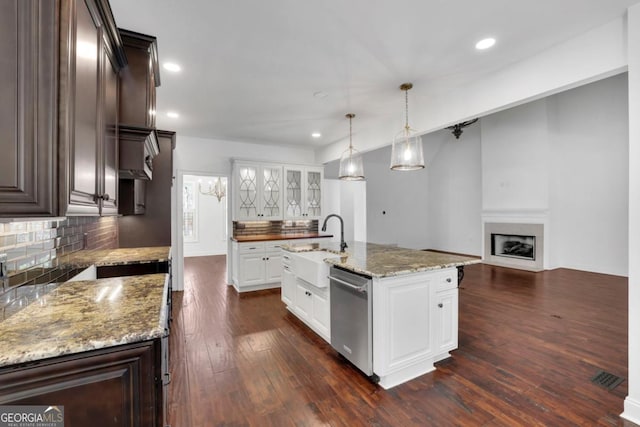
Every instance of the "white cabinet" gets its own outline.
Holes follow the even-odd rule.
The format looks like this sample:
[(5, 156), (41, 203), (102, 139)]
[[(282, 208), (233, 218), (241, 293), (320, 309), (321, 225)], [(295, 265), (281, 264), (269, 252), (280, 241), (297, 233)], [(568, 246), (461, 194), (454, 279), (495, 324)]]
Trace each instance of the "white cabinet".
[(284, 303), (288, 306), (292, 306), (295, 300), (296, 286), (296, 280), (295, 275), (293, 271), (289, 256), (285, 253), (282, 260), (282, 269), (281, 292), (281, 298)]
[(233, 221), (254, 220), (278, 220), (283, 218), (283, 194), (282, 190), (283, 176), (283, 165), (273, 165), (248, 162), (235, 162), (233, 168)]
[(320, 219), (322, 216), (322, 190), (323, 168), (319, 167), (311, 167), (291, 166), (285, 165), (284, 170), (284, 185), (285, 189), (284, 204), (284, 219)]
[(232, 246), (233, 268), (232, 279), (234, 287), (240, 292), (279, 287), (282, 276), (282, 245), (288, 243), (288, 241), (270, 241), (268, 242), (242, 243), (234, 242)]
[(458, 309), (457, 268), (451, 268), (403, 276), (384, 278), (373, 278), (373, 357), (374, 371), (380, 378), (380, 385), (385, 388), (392, 387), (435, 369), (432, 364), (449, 356), (449, 351), (457, 348), (458, 338)]
[(437, 276), (436, 290), (435, 294), (434, 307), (435, 317), (434, 321), (435, 327), (435, 361), (443, 359), (449, 356), (448, 352), (458, 347), (458, 296), (457, 269), (451, 269)]
[(294, 314), (311, 328), (315, 332), (328, 342), (330, 342), (330, 321), (329, 288), (318, 288), (307, 282), (296, 277), (295, 286), (295, 299), (292, 304), (288, 304), (289, 308)]

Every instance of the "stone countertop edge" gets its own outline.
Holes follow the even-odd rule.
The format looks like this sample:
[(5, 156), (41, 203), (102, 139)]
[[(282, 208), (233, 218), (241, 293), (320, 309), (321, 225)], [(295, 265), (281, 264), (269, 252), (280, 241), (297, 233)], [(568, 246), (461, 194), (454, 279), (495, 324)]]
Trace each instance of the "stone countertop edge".
[(330, 238), (334, 236), (329, 234), (309, 233), (297, 233), (295, 234), (279, 234), (238, 236), (229, 238), (233, 241), (240, 243), (246, 243), (266, 241), (288, 240), (292, 240), (314, 238)]
[(284, 250), (291, 252), (325, 251), (341, 255), (340, 259), (331, 258), (325, 259), (326, 263), (360, 274), (375, 278), (387, 278), (468, 265), (476, 264), (482, 262), (480, 258), (461, 255), (456, 255), (439, 252), (402, 248), (392, 245), (385, 245), (361, 242), (348, 242), (349, 246), (345, 252), (340, 252), (338, 242), (327, 242), (315, 246), (303, 245), (299, 247), (295, 245), (282, 245)]
[[(48, 301), (43, 304), (33, 303), (15, 315), (0, 323), (0, 369), (15, 367), (25, 363), (32, 363), (47, 359), (113, 347), (165, 337), (168, 333), (167, 322), (167, 295), (170, 275), (162, 273), (158, 274), (132, 276), (63, 283), (53, 294), (47, 296)], [(113, 285), (126, 287), (122, 300), (112, 307), (112, 301), (96, 301), (94, 294), (101, 289), (110, 289), (114, 291)], [(157, 301), (158, 295), (149, 296), (153, 290), (160, 287), (162, 282), (161, 301)], [(135, 301), (126, 302), (129, 292)], [(44, 327), (35, 327), (41, 320)], [(155, 306), (156, 310), (151, 310), (150, 306)]]
[(62, 260), (62, 264), (74, 268), (85, 268), (94, 265), (98, 267), (108, 266), (155, 263), (158, 262), (166, 262), (171, 260), (171, 246), (160, 246), (156, 247), (124, 248), (96, 250), (83, 250), (75, 252), (65, 256)]

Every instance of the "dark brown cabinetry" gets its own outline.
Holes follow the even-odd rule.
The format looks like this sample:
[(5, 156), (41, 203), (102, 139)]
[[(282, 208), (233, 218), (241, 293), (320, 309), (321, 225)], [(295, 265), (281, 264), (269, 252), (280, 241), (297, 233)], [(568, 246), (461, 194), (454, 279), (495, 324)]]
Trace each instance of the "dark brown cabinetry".
[(59, 197), (60, 215), (98, 215), (117, 214), (117, 153), (118, 95), (118, 74), (125, 60), (121, 44), (109, 6), (104, 0), (63, 0), (60, 48), (61, 59), (60, 100), (60, 192)]
[(156, 102), (156, 87), (160, 85), (160, 79), (156, 37), (125, 30), (120, 28), (120, 34), (129, 65), (121, 73), (121, 94), (120, 115), (122, 124), (146, 128), (155, 128)]
[(120, 213), (123, 215), (138, 215), (145, 214), (146, 210), (146, 185), (147, 181), (136, 179), (121, 179), (120, 182), (119, 192), (120, 196)]
[(138, 426), (163, 426), (163, 363), (164, 351), (161, 338), (156, 340), (126, 345), (45, 360), (31, 364), (0, 369), (0, 404), (41, 405), (64, 405), (65, 427)]
[[(171, 191), (173, 180), (173, 152), (176, 142), (175, 132), (157, 130), (160, 153), (154, 160), (153, 180), (145, 182), (146, 188), (146, 200), (145, 205), (146, 211), (144, 215), (123, 216), (118, 219), (119, 235), (119, 247), (162, 246), (171, 246)], [(122, 185), (126, 180), (121, 180), (121, 193), (125, 194)]]
[(3, 154), (0, 158), (0, 217), (88, 215), (116, 215), (117, 209), (119, 71), (126, 63), (123, 47), (107, 0), (8, 0), (0, 2), (0, 86), (3, 98), (0, 108), (0, 131), (3, 136)]
[(17, 0), (2, 0), (0, 4), (0, 91), (2, 98), (0, 105), (0, 130), (3, 151), (0, 157), (0, 217), (57, 215), (56, 181), (57, 127), (58, 27), (57, 2), (51, 1)]

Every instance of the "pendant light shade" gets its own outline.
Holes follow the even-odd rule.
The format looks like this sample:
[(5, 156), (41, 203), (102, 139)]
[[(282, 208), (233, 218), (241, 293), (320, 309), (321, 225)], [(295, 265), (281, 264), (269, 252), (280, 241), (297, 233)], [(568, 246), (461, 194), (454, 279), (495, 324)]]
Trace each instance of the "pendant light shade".
[(349, 120), (349, 148), (343, 152), (340, 160), (339, 169), (339, 179), (344, 180), (349, 180), (353, 181), (364, 180), (363, 162), (362, 155), (359, 151), (353, 148), (352, 141), (352, 120), (355, 114), (350, 113), (345, 115)]
[(412, 87), (412, 83), (405, 83), (400, 86), (401, 90), (405, 91), (405, 107), (406, 119), (404, 128), (395, 136), (393, 142), (390, 169), (395, 170), (406, 171), (423, 169), (425, 166), (421, 136), (418, 135), (415, 130), (410, 127), (408, 123), (408, 92)]

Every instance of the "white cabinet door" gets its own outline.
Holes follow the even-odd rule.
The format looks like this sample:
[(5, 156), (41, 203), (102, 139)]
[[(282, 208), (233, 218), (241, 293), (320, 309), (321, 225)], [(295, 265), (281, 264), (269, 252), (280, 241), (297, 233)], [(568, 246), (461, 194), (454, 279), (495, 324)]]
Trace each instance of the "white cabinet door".
[(436, 354), (446, 353), (458, 347), (458, 289), (454, 289), (448, 291), (436, 293), (435, 303), (436, 303), (435, 309), (437, 314), (437, 318), (436, 323), (437, 327), (436, 338)]
[(239, 275), (240, 281), (240, 287), (261, 284), (265, 282), (265, 267), (264, 252), (257, 253), (241, 254), (240, 256)]
[(234, 184), (233, 188), (234, 194), (234, 220), (251, 220), (260, 219), (259, 215), (260, 197), (259, 190), (261, 183), (258, 182), (260, 169), (259, 165), (255, 164), (249, 164), (239, 163), (234, 165), (234, 170), (233, 174)]
[(233, 213), (233, 220), (275, 220), (283, 218), (283, 193), (282, 189), (283, 177), (283, 169), (281, 165), (265, 165), (256, 163), (236, 162), (233, 168), (234, 185), (232, 190), (234, 194), (233, 199), (234, 204)]
[(311, 318), (311, 314), (313, 309), (313, 294), (304, 286), (298, 282), (296, 282), (295, 306), (294, 310), (299, 317), (303, 320), (308, 322)]
[(328, 341), (330, 340), (330, 322), (329, 287), (324, 290), (318, 290), (314, 292), (312, 290), (313, 298), (313, 308), (311, 321), (320, 335)]
[(283, 170), (282, 166), (261, 166), (260, 197), (261, 202), (259, 210), (259, 218), (267, 220), (283, 218), (282, 203), (283, 198), (282, 185), (282, 176)]
[(323, 169), (320, 167), (308, 167), (284, 166), (284, 173), (285, 192), (284, 203), (284, 215), (286, 219), (318, 219), (322, 217), (322, 189)]
[(296, 289), (296, 280), (294, 272), (290, 268), (289, 266), (283, 266), (282, 272), (281, 293), (281, 298), (284, 303), (288, 306), (292, 307), (295, 303)]
[(322, 216), (322, 190), (323, 168), (305, 168), (305, 217), (309, 219), (320, 219)]
[(274, 251), (270, 252), (266, 252), (265, 257), (265, 282), (276, 282), (281, 281), (282, 277), (282, 255), (281, 251)]

